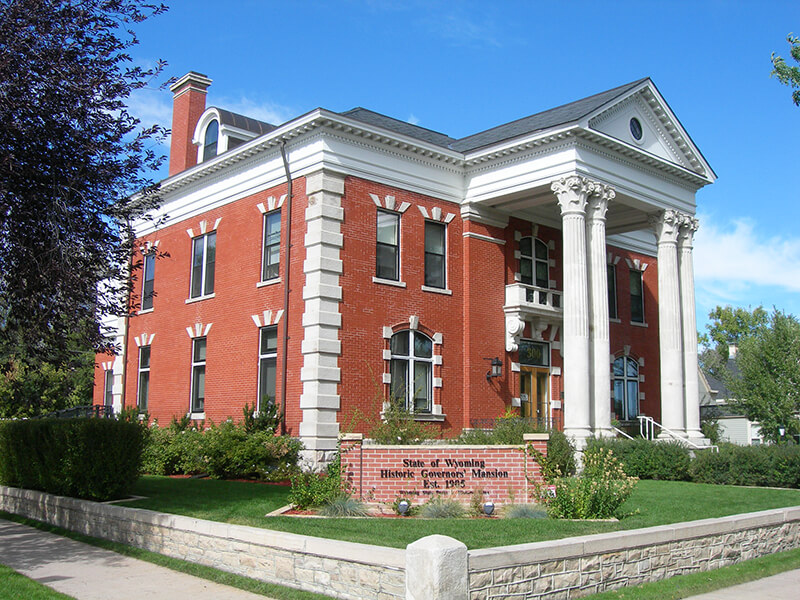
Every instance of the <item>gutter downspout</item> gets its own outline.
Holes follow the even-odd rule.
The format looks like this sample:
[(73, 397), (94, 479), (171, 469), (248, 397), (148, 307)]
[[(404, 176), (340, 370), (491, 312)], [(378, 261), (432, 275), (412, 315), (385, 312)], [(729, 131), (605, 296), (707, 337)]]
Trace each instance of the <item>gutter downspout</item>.
[(281, 421), (280, 430), (282, 435), (286, 433), (287, 365), (288, 361), (289, 327), (290, 269), (291, 264), (290, 259), (291, 247), (292, 203), (293, 189), (291, 176), (285, 148), (286, 143), (283, 139), (280, 144), (280, 150), (287, 182), (287, 194), (286, 209), (287, 213), (285, 262), (284, 273), (285, 278), (284, 285), (283, 319), (284, 323), (283, 331), (282, 373), (281, 396)]

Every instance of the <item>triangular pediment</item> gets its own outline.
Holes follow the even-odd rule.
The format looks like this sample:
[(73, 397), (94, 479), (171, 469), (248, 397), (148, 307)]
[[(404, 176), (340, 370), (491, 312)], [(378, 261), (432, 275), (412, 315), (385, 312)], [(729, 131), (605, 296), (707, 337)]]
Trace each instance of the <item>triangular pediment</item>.
[(716, 177), (698, 149), (653, 84), (649, 80), (637, 89), (603, 107), (588, 117), (587, 124), (589, 128), (652, 155), (712, 180)]

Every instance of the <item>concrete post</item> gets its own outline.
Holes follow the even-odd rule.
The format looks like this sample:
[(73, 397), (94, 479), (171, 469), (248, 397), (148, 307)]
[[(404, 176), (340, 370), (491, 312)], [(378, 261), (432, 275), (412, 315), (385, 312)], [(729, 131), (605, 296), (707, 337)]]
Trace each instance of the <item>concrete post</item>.
[(468, 600), (468, 562), (466, 545), (459, 541), (444, 535), (432, 535), (419, 539), (406, 547), (406, 600)]

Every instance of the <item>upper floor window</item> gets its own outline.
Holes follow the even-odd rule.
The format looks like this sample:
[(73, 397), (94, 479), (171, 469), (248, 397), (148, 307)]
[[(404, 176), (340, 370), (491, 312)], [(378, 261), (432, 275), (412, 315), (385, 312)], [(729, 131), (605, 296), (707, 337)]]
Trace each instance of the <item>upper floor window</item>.
[(400, 213), (378, 210), (377, 214), (376, 255), (376, 278), (398, 281), (400, 276)]
[(430, 221), (425, 221), (425, 285), (431, 287), (444, 289), (447, 285), (447, 272), (446, 243), (447, 225)]
[(149, 252), (143, 256), (143, 282), (141, 308), (143, 310), (148, 310), (153, 308), (154, 285), (154, 276), (155, 256), (155, 252)]
[(150, 366), (151, 346), (142, 346), (139, 350), (138, 390), (137, 393), (137, 406), (140, 413), (147, 412), (149, 396)]
[(391, 397), (393, 401), (400, 402), (409, 410), (415, 413), (430, 413), (432, 409), (432, 384), (433, 342), (429, 337), (418, 331), (405, 330), (394, 334), (391, 338)]
[(279, 276), (280, 246), (281, 230), (281, 214), (280, 209), (264, 214), (263, 252), (261, 281), (266, 281), (280, 277)]
[(259, 328), (259, 375), (257, 407), (259, 411), (264, 409), (267, 405), (275, 403), (276, 393), (276, 377), (277, 371), (276, 367), (277, 355), (277, 326), (268, 326)]
[(193, 239), (191, 282), (191, 298), (197, 298), (210, 295), (214, 293), (216, 232), (212, 232)]
[(639, 363), (629, 356), (622, 356), (614, 360), (613, 366), (614, 412), (617, 419), (622, 420), (633, 420), (639, 415)]
[(545, 288), (549, 288), (549, 272), (548, 249), (546, 244), (538, 239), (530, 237), (523, 237), (520, 241), (520, 267), (521, 283), (529, 285), (534, 285), (538, 287)]
[(206, 128), (204, 139), (203, 154), (203, 161), (209, 160), (217, 155), (219, 132), (219, 124), (217, 120), (212, 120)]
[(638, 323), (644, 323), (644, 306), (643, 283), (643, 272), (631, 269), (630, 274), (630, 293), (631, 315), (631, 322)]
[(191, 413), (201, 413), (204, 411), (205, 389), (206, 367), (207, 338), (193, 338), (192, 344), (191, 403)]
[(617, 300), (616, 277), (616, 266), (612, 264), (607, 264), (607, 271), (608, 302), (609, 318), (614, 319), (618, 318)]

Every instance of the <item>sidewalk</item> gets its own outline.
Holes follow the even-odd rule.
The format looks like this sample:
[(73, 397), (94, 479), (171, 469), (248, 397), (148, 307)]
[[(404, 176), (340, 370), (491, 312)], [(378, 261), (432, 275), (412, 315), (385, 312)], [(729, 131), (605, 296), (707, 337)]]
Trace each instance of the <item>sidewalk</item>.
[(266, 600), (263, 596), (232, 588), (89, 545), (0, 518), (0, 564), (5, 565), (38, 582), (80, 600)]
[(800, 597), (800, 570), (792, 570), (746, 583), (687, 598), (686, 600), (750, 600), (754, 599), (763, 600), (784, 600)]

